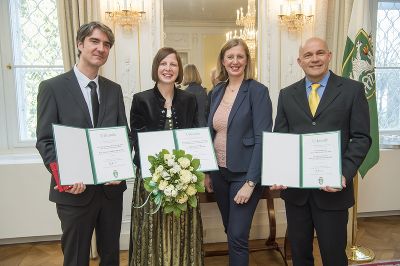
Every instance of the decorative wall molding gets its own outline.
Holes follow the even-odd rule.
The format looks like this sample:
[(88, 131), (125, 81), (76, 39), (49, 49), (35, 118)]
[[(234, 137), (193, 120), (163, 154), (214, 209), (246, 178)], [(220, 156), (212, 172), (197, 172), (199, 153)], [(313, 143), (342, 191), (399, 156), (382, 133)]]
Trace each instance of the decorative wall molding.
[(193, 39), (193, 35), (189, 32), (185, 33), (177, 32), (165, 32), (165, 42), (164, 40), (165, 46), (167, 46), (172, 47), (178, 50), (185, 49), (190, 49), (192, 48), (192, 44), (191, 40)]

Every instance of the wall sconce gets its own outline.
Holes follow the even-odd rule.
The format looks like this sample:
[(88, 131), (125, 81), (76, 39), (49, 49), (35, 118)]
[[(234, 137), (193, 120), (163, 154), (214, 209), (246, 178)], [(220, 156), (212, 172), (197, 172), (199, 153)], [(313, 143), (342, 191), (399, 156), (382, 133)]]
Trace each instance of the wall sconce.
[(137, 1), (132, 1), (124, 0), (122, 9), (121, 6), (120, 1), (107, 0), (107, 9), (105, 13), (105, 19), (115, 24), (122, 26), (124, 30), (129, 30), (133, 27), (137, 26), (139, 24), (145, 13), (144, 11), (144, 0), (141, 0), (141, 9), (139, 10)]
[(297, 1), (288, 0), (286, 5), (280, 5), (280, 13), (278, 16), (281, 26), (285, 26), (289, 32), (298, 32), (302, 31), (303, 27), (308, 24), (312, 24), (314, 20), (314, 16), (312, 13), (312, 6), (311, 4), (307, 6), (307, 12), (304, 11), (305, 6)]

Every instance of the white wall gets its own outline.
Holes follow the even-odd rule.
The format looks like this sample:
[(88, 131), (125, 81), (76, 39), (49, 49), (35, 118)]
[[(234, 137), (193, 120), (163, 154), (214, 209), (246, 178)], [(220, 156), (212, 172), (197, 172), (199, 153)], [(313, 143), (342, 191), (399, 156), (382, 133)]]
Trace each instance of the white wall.
[(380, 151), (380, 159), (377, 165), (369, 171), (363, 179), (359, 178), (358, 210), (358, 213), (364, 216), (375, 215), (377, 212), (400, 213), (400, 194), (399, 190), (400, 186), (400, 149), (392, 150), (385, 149)]
[(0, 165), (0, 180), (1, 184), (0, 191), (0, 239), (4, 239), (24, 237), (29, 237), (59, 235), (61, 232), (54, 204), (48, 201), (49, 185), (49, 175), (45, 167), (40, 163), (12, 164)]

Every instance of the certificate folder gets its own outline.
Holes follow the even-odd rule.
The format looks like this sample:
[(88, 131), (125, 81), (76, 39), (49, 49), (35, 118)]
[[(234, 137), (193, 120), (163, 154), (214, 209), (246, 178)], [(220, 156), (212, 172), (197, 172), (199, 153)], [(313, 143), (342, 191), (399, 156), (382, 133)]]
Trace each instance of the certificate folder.
[(134, 178), (134, 169), (131, 151), (126, 127), (93, 128), (85, 129), (53, 124), (53, 130), (61, 185), (71, 185), (75, 183), (82, 182), (85, 184), (98, 184)]
[(175, 149), (183, 150), (187, 153), (200, 160), (200, 164), (199, 171), (209, 171), (218, 170), (218, 165), (216, 159), (212, 141), (208, 127), (204, 127), (200, 128), (180, 129), (162, 131), (140, 132), (138, 134), (139, 151), (142, 175), (143, 177), (147, 177), (151, 176), (150, 170), (151, 166), (150, 162), (148, 160), (148, 156), (150, 155), (154, 156), (164, 149), (168, 150), (170, 152)]
[(263, 139), (262, 168), (262, 185), (271, 185), (275, 184), (299, 188), (317, 188), (327, 186), (337, 188), (341, 188), (341, 158), (340, 131), (309, 134), (292, 134), (263, 132)]

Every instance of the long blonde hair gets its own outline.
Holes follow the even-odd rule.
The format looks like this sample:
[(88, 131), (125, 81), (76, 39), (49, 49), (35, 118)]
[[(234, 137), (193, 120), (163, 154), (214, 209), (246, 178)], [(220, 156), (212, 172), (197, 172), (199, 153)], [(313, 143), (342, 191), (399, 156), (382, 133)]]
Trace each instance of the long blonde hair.
[(187, 85), (191, 83), (195, 83), (201, 85), (202, 81), (200, 74), (197, 68), (194, 64), (188, 64), (184, 66), (183, 73), (183, 78), (182, 85), (186, 86)]

